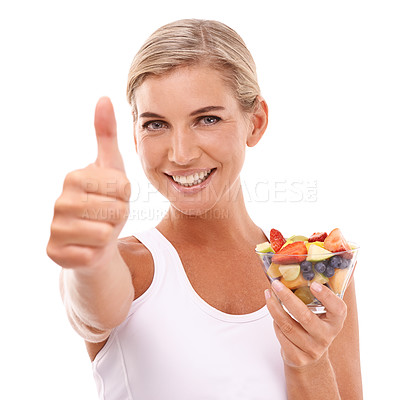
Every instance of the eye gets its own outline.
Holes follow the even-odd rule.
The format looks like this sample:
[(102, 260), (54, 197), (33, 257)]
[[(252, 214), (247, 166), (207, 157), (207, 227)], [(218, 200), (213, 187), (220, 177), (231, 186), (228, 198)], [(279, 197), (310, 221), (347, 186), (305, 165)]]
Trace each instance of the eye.
[(217, 123), (217, 122), (221, 120), (221, 118), (216, 116), (201, 116), (198, 121), (202, 124), (205, 125), (213, 125)]
[(162, 129), (166, 127), (166, 124), (162, 121), (147, 121), (149, 122), (145, 122), (142, 126), (143, 129), (153, 131)]

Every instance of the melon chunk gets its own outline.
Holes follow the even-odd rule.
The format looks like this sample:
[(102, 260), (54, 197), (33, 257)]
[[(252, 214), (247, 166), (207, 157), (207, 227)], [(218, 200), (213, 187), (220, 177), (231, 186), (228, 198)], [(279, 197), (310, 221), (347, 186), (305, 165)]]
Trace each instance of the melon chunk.
[(329, 284), (332, 290), (335, 294), (341, 294), (345, 288), (346, 279), (349, 272), (348, 268), (344, 269), (337, 269), (335, 270), (335, 274), (330, 278), (329, 279)]

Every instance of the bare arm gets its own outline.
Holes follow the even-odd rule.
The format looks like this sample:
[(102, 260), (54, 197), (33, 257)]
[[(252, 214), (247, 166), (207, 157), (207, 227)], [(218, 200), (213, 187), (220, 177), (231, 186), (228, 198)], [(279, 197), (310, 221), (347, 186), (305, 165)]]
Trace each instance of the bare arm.
[(360, 400), (363, 398), (361, 372), (359, 344), (359, 336), (358, 319), (354, 280), (352, 280), (345, 293), (344, 300), (347, 305), (347, 316), (343, 328), (334, 340), (329, 348), (329, 358), (334, 370), (338, 386), (342, 399)]
[(129, 310), (130, 305), (134, 298), (134, 291), (130, 273), (117, 248), (111, 261), (109, 265), (104, 265), (96, 269), (90, 268), (85, 270), (79, 269), (62, 269), (60, 276), (60, 290), (70, 323), (77, 332), (87, 341), (96, 343), (105, 340), (109, 335), (111, 329), (123, 322)]
[(326, 354), (317, 362), (307, 367), (297, 368), (285, 365), (285, 372), (288, 395), (288, 400), (317, 400), (321, 399), (328, 400), (343, 400), (351, 398), (341, 397), (338, 386), (334, 370), (327, 354)]
[(70, 322), (77, 332), (87, 341), (100, 342), (108, 337), (110, 330), (122, 322), (126, 316), (134, 296), (131, 274), (118, 249), (118, 237), (129, 215), (130, 185), (125, 173), (123, 161), (118, 149), (116, 124), (112, 105), (108, 98), (101, 98), (97, 104), (95, 116), (95, 126), (98, 145), (98, 155), (96, 162), (83, 169), (70, 172), (65, 179), (62, 194), (57, 200), (54, 209), (54, 216), (51, 227), (51, 234), (47, 249), (48, 256), (63, 268), (60, 278), (60, 289)]

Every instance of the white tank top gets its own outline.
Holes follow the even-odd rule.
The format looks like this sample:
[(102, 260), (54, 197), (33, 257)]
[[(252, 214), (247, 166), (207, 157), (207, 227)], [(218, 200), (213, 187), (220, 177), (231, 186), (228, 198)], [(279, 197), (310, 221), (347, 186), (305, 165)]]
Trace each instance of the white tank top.
[(113, 330), (107, 342), (97, 355), (92, 365), (99, 398), (103, 400), (287, 400), (284, 372), (279, 343), (274, 333), (273, 322), (266, 306), (250, 314), (238, 315), (227, 314), (212, 307), (197, 294), (191, 285), (178, 254), (174, 247), (155, 227), (134, 236), (151, 252), (154, 262), (154, 278), (148, 290), (133, 302), (126, 320)]

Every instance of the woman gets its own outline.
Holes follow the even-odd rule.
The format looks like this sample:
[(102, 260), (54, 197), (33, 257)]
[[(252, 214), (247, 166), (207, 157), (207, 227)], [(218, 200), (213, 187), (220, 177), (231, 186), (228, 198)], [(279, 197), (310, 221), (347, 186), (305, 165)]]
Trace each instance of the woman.
[[(239, 178), (247, 146), (255, 146), (264, 134), (268, 121), (268, 109), (258, 87), (254, 62), (242, 39), (232, 30), (218, 21), (184, 20), (166, 25), (155, 32), (140, 49), (131, 66), (127, 92), (133, 115), (135, 145), (148, 179), (170, 202), (169, 211), (156, 228), (122, 239), (118, 236), (129, 214), (130, 188), (118, 148), (116, 126), (112, 105), (107, 98), (99, 99), (95, 114), (95, 126), (98, 143), (98, 156), (95, 163), (67, 175), (62, 194), (56, 202), (51, 234), (47, 250), (50, 257), (62, 267), (60, 286), (70, 323), (86, 341), (100, 398), (107, 399), (362, 399), (359, 360), (357, 317), (354, 284), (349, 285), (344, 302), (323, 286), (316, 284), (311, 287), (314, 294), (327, 307), (326, 317), (315, 316), (288, 288), (269, 285), (254, 251), (255, 244), (266, 241), (266, 235), (251, 219), (246, 211)], [(297, 321), (284, 311), (276, 298), (280, 299)]]

